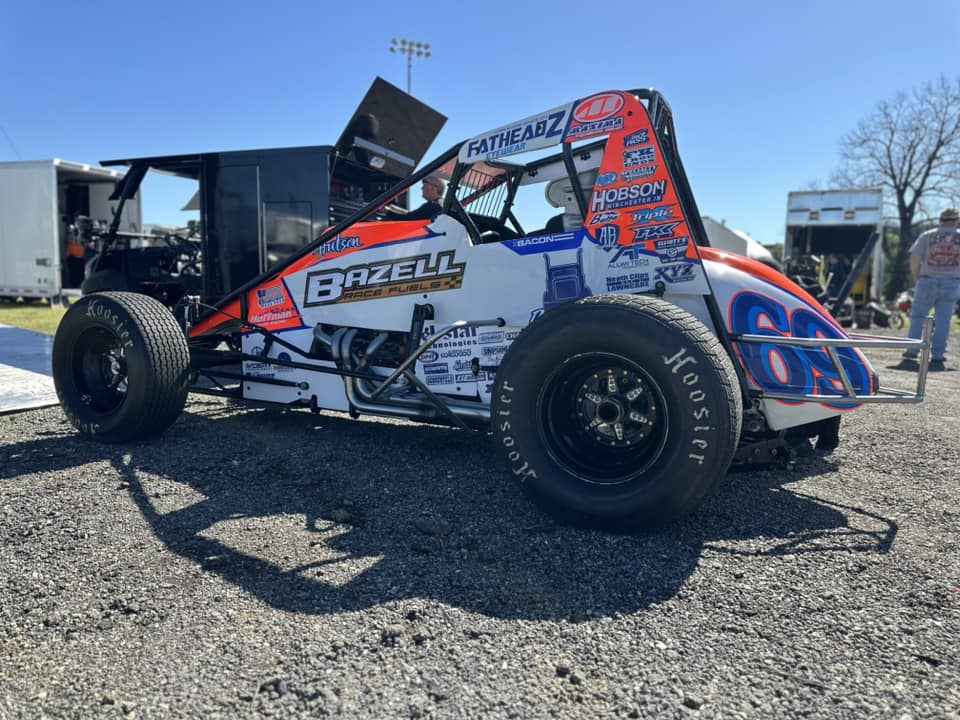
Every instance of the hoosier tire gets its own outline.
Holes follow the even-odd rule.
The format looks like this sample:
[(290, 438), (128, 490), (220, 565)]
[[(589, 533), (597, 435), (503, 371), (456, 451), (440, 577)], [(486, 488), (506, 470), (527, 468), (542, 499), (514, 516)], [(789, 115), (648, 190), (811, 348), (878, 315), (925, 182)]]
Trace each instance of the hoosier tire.
[(708, 496), (731, 462), (740, 434), (742, 403), (737, 378), (729, 356), (708, 328), (689, 313), (666, 301), (648, 296), (612, 295), (591, 297), (552, 310), (523, 331), (509, 349), (497, 372), (491, 410), (495, 441), (524, 490), (565, 523), (621, 529), (630, 529), (678, 518), (692, 511)]
[(62, 319), (55, 336), (52, 359), (54, 384), (62, 407), (69, 420), (82, 433), (105, 442), (122, 442), (146, 438), (161, 432), (174, 422), (184, 407), (188, 390), (190, 355), (182, 330), (169, 310), (155, 299), (137, 293), (105, 292), (83, 297), (72, 305)]

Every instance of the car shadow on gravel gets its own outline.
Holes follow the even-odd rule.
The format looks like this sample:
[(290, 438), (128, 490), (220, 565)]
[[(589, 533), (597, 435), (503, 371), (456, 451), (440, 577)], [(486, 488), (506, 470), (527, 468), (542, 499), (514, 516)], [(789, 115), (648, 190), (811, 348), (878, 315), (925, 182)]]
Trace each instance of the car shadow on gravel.
[(738, 555), (831, 552), (887, 552), (897, 531), (892, 521), (789, 489), (791, 482), (833, 471), (829, 458), (806, 458), (792, 474), (770, 471), (730, 474), (705, 508), (686, 520), (654, 531), (622, 535), (557, 526), (530, 502), (494, 461), (489, 436), (456, 430), (296, 412), (233, 407), (199, 401), (159, 439), (120, 447), (83, 441), (64, 427), (39, 440), (5, 447), (0, 480), (32, 473), (58, 471), (106, 461), (102, 492), (126, 492), (157, 538), (171, 551), (275, 608), (297, 613), (328, 614), (364, 609), (395, 600), (427, 598), (493, 617), (582, 620), (636, 611), (675, 596), (707, 551)]

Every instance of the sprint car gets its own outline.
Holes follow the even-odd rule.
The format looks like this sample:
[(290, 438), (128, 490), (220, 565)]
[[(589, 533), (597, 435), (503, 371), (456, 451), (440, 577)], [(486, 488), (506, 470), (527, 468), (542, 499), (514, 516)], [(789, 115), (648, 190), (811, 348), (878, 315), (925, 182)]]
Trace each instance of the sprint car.
[[(330, 227), (301, 251), (214, 301), (188, 294), (171, 308), (146, 295), (123, 292), (93, 293), (72, 304), (56, 333), (53, 357), (54, 383), (64, 411), (78, 432), (106, 442), (134, 441), (160, 433), (178, 419), (190, 391), (327, 411), (394, 416), (491, 432), (507, 470), (528, 493), (563, 521), (610, 527), (636, 527), (683, 516), (698, 506), (733, 463), (769, 463), (806, 447), (828, 451), (837, 444), (840, 416), (865, 403), (922, 401), (930, 342), (849, 335), (813, 297), (776, 270), (747, 258), (710, 247), (678, 153), (671, 108), (656, 90), (604, 91), (468, 138)], [(862, 351), (871, 346), (920, 349), (921, 367), (913, 389), (884, 388)], [(448, 181), (441, 213), (432, 220), (383, 219), (383, 210), (431, 173)]]

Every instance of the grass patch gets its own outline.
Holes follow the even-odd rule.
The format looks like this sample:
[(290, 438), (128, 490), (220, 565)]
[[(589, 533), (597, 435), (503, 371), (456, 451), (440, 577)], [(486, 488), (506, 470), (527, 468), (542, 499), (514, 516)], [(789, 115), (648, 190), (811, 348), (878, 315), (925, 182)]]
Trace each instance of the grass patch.
[(66, 311), (66, 307), (52, 306), (46, 301), (33, 303), (27, 303), (22, 302), (0, 303), (0, 324), (8, 325), (50, 335), (54, 334), (61, 319)]

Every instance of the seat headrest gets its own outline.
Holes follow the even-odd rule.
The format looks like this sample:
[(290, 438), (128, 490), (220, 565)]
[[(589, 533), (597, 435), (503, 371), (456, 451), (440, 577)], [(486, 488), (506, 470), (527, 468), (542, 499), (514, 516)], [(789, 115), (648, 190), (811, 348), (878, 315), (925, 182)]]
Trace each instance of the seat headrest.
[[(578, 204), (574, 193), (573, 184), (567, 176), (550, 182), (545, 190), (547, 201), (554, 207), (572, 209), (578, 209)], [(590, 193), (596, 183), (598, 169), (591, 169), (578, 173), (578, 179), (584, 191)]]

